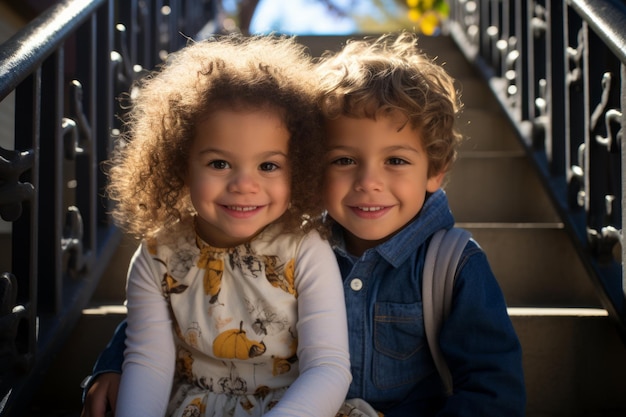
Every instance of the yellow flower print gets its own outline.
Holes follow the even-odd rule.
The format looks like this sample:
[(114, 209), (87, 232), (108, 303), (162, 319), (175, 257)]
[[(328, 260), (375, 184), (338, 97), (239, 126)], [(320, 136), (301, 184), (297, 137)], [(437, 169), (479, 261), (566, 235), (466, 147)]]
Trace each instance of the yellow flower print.
[(297, 292), (295, 288), (295, 260), (293, 259), (289, 260), (286, 264), (279, 264), (280, 258), (277, 256), (262, 256), (265, 264), (265, 274), (267, 279), (273, 286), (281, 289), (284, 291), (297, 297)]
[(189, 382), (193, 381), (193, 374), (192, 367), (194, 360), (191, 352), (183, 348), (179, 348), (178, 350), (176, 362), (176, 375), (183, 380)]
[(266, 397), (271, 391), (271, 390), (268, 386), (264, 385), (260, 385), (255, 391), (253, 395), (262, 399)]
[(201, 269), (205, 269), (203, 284), (204, 290), (206, 295), (211, 297), (210, 303), (216, 303), (221, 287), (221, 281), (224, 270), (224, 265), (223, 256), (224, 250), (213, 248), (207, 245), (198, 238), (197, 238), (196, 242), (201, 251), (200, 255), (197, 262), (197, 267)]
[(182, 417), (200, 417), (205, 414), (206, 406), (200, 398), (194, 398), (190, 403), (186, 405), (182, 413)]
[(297, 362), (297, 352), (298, 338), (294, 337), (292, 332), (292, 341), (290, 347), (290, 356), (286, 358), (278, 357), (273, 357), (273, 365), (272, 372), (274, 376), (280, 375), (286, 373), (290, 371), (293, 363)]
[(169, 294), (179, 294), (185, 291), (188, 287), (187, 285), (181, 284), (168, 273), (165, 273), (162, 282), (161, 286), (163, 291), (166, 296), (169, 296)]
[(158, 243), (156, 239), (151, 239), (147, 241), (147, 246), (148, 252), (152, 255), (156, 255), (157, 253), (157, 251)]
[(221, 287), (221, 281), (223, 274), (224, 268), (224, 264), (223, 260), (219, 259), (210, 259), (207, 263), (203, 282), (205, 294), (211, 297), (210, 303), (215, 303), (219, 294)]

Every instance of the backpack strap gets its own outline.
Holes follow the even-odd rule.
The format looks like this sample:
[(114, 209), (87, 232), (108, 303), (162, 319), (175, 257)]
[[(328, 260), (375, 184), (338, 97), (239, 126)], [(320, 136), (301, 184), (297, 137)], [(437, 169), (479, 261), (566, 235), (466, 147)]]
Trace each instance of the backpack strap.
[(426, 254), (422, 278), (422, 291), (423, 313), (426, 336), (433, 360), (440, 375), (448, 396), (452, 394), (452, 377), (439, 346), (439, 332), (443, 323), (450, 313), (457, 266), (463, 251), (472, 234), (462, 228), (453, 228), (449, 230), (441, 229), (433, 235)]

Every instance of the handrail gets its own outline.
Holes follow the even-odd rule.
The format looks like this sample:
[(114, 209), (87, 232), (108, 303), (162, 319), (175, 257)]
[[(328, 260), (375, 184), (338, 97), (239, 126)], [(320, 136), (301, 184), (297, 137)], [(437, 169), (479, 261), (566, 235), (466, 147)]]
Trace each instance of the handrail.
[(622, 337), (626, 341), (626, 283), (623, 278), (626, 259), (626, 247), (623, 243), (622, 225), (626, 220), (624, 185), (626, 181), (626, 144), (624, 140), (626, 122), (623, 110), (626, 105), (626, 10), (626, 4), (616, 0), (597, 0), (592, 2), (583, 0), (457, 0), (451, 2), (451, 15), (448, 30), (465, 55), (482, 73), (516, 130), (521, 142), (534, 162), (595, 285), (601, 302), (615, 322)]
[(621, 62), (626, 62), (626, 31), (623, 30), (626, 26), (626, 16), (624, 12), (624, 4), (615, 0), (611, 0), (600, 2), (591, 2), (587, 0), (569, 0), (569, 4), (587, 23), (613, 53), (619, 58)]
[(0, 100), (4, 99), (11, 92), (30, 74), (34, 72), (41, 64), (45, 58), (55, 51), (70, 34), (73, 29), (84, 22), (97, 9), (102, 6), (105, 0), (86, 1), (82, 0), (76, 0), (56, 4), (45, 11), (29, 24), (5, 42), (0, 50)]
[(162, 61), (168, 52), (178, 49), (216, 17), (216, 2), (208, 0), (64, 0), (49, 8), (0, 46), (0, 101), (8, 101), (16, 109), (13, 137), (0, 139), (0, 216), (10, 227), (9, 242), (3, 241), (0, 257), (0, 417), (27, 415), (29, 405), (43, 374), (67, 339), (91, 297), (120, 240), (121, 234), (110, 221), (107, 201), (102, 197), (105, 178), (100, 165), (107, 158), (114, 139), (121, 129), (124, 112), (115, 98), (129, 89), (133, 80)]

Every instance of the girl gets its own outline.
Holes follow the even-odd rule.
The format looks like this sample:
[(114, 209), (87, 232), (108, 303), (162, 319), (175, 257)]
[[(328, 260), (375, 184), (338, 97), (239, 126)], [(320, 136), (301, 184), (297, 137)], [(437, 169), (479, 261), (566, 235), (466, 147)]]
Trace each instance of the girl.
[(142, 82), (135, 94), (126, 134), (115, 150), (110, 171), (109, 195), (117, 204), (112, 215), (127, 232), (144, 239), (131, 262), (127, 285), (128, 327), (123, 372), (115, 416), (334, 416), (342, 403), (350, 382), (346, 321), (341, 280), (332, 250), (313, 229), (311, 218), (321, 212), (320, 191), (322, 148), (309, 59), (294, 39), (267, 37), (229, 37), (195, 43), (174, 54), (158, 73)]

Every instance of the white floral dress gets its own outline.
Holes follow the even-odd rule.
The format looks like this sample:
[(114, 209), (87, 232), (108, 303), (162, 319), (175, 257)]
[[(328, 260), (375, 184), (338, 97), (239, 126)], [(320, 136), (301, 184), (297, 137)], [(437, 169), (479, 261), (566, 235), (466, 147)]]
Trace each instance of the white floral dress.
[[(333, 416), (340, 407), (350, 382), (345, 311), (340, 275), (332, 251), (314, 232), (306, 236), (281, 233), (278, 227), (271, 226), (251, 242), (232, 248), (214, 248), (189, 232), (169, 245), (155, 241), (143, 244), (136, 254), (129, 274), (127, 347), (117, 415), (137, 415), (139, 409), (148, 415), (163, 406), (151, 402), (166, 404), (167, 416), (235, 416), (290, 415)], [(170, 391), (164, 383), (172, 373), (173, 384), (169, 401), (163, 403), (162, 395)], [(168, 326), (173, 343), (163, 343), (164, 326)], [(302, 381), (288, 389), (303, 371)], [(168, 323), (165, 319), (163, 308), (167, 310)], [(136, 401), (148, 401), (139, 406)]]

